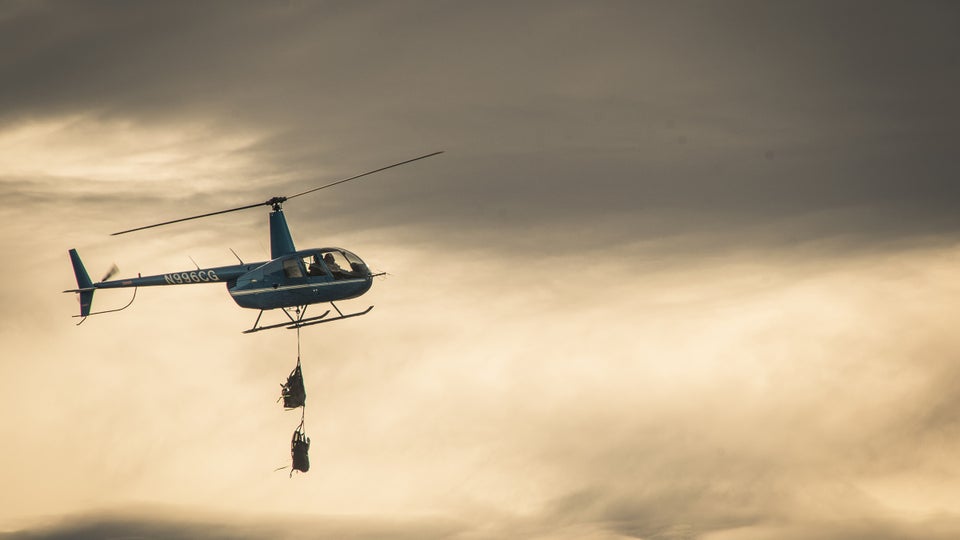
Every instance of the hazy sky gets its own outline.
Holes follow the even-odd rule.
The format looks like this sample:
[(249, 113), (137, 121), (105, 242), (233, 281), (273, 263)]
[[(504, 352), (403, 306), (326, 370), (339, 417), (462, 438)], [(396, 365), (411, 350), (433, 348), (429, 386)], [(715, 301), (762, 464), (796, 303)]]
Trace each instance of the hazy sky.
[[(960, 148), (960, 7), (951, 2), (1, 2), (0, 14), (0, 241), (5, 255), (0, 278), (0, 538), (624, 538), (725, 540), (960, 537), (960, 296)], [(112, 238), (110, 232), (287, 195), (439, 149), (447, 153), (286, 203), (285, 210), (297, 247), (345, 246), (386, 276), (348, 309), (377, 305), (368, 316), (304, 330), (302, 342), (312, 469), (288, 479), (289, 439), (300, 418), (274, 402), (298, 352), (294, 333), (282, 330), (242, 336), (257, 314), (237, 307), (222, 286), (147, 288), (126, 312), (95, 317), (75, 328), (76, 299), (59, 291), (76, 286), (66, 250), (77, 248), (95, 280), (116, 261), (123, 277), (218, 265), (269, 258), (266, 208)], [(128, 292), (97, 292), (95, 309), (121, 307)]]

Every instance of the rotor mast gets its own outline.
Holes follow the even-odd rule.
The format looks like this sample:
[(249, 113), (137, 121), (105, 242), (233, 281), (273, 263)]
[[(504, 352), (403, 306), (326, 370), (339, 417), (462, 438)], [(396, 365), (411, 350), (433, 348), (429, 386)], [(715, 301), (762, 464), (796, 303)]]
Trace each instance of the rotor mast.
[(285, 197), (275, 197), (269, 201), (272, 209), (269, 215), (271, 250), (271, 258), (275, 259), (296, 251), (291, 234), (281, 207), (283, 202), (288, 198)]

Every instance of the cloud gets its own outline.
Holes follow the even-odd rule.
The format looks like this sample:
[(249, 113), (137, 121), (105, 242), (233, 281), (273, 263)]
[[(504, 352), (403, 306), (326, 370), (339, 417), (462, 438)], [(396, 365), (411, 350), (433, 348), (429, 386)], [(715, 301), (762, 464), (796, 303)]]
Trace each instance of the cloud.
[[(106, 508), (130, 500), (173, 500), (192, 507), (216, 506), (228, 516), (254, 506), (264, 511), (355, 513), (410, 516), (425, 509), (457, 524), (451, 535), (469, 538), (525, 537), (758, 538), (867, 535), (879, 529), (905, 538), (930, 528), (941, 538), (956, 530), (951, 509), (958, 471), (950, 459), (960, 439), (950, 416), (955, 375), (950, 359), (957, 345), (948, 323), (955, 319), (954, 250), (919, 250), (894, 257), (876, 253), (843, 260), (732, 258), (702, 266), (647, 268), (639, 282), (619, 263), (596, 261), (590, 269), (608, 280), (603, 302), (553, 269), (577, 267), (569, 258), (532, 263), (510, 283), (525, 295), (503, 290), (488, 278), (503, 269), (494, 260), (436, 260), (427, 273), (404, 270), (417, 256), (395, 248), (382, 254), (397, 263), (397, 277), (376, 286), (378, 307), (363, 324), (341, 326), (303, 336), (314, 469), (297, 483), (268, 471), (283, 462), (292, 423), (281, 411), (268, 412), (296, 350), (286, 334), (239, 341), (236, 332), (251, 320), (231, 309), (221, 289), (153, 291), (136, 312), (90, 322), (76, 331), (7, 328), (11, 358), (37, 358), (27, 365), (4, 363), (5, 394), (12, 404), (32, 397), (26, 381), (43, 380), (59, 398), (10, 417), (7, 460), (56, 460), (60, 471), (19, 471), (10, 475), (20, 494), (7, 513), (42, 499), (45, 508), (70, 508), (89, 499)], [(230, 519), (182, 523), (176, 515), (158, 523), (99, 518), (69, 527), (148, 535), (230, 535), (236, 529), (207, 527)], [(367, 520), (349, 523), (332, 536), (367, 535)], [(61, 440), (77, 441), (72, 452), (61, 453)], [(13, 322), (33, 316), (27, 307)], [(428, 527), (424, 536), (448, 534)], [(58, 361), (81, 354), (82, 362)]]
[[(958, 439), (955, 410), (956, 216), (956, 8), (946, 5), (640, 4), (286, 4), (280, 9), (245, 3), (117, 6), (92, 2), (8, 4), (0, 16), (0, 145), (0, 188), (7, 264), (3, 265), (3, 339), (4, 463), (58, 463), (57, 470), (11, 467), (2, 508), (4, 521), (44, 511), (67, 518), (20, 531), (38, 538), (132, 535), (174, 537), (293, 536), (309, 530), (338, 537), (623, 537), (727, 539), (954, 536)], [(342, 245), (392, 274), (365, 297), (379, 307), (361, 321), (303, 334), (316, 468), (298, 483), (270, 471), (287, 459), (291, 416), (269, 408), (297, 350), (289, 333), (238, 337), (256, 316), (234, 306), (222, 287), (142, 291), (134, 310), (73, 328), (50, 318), (75, 313), (66, 248), (78, 246), (93, 275), (116, 259), (124, 276), (190, 267), (186, 252), (204, 266), (231, 263), (230, 246), (250, 261), (265, 253), (266, 218), (254, 212), (111, 239), (105, 233), (293, 193), (437, 149), (448, 153), (286, 204), (285, 211), (298, 246)], [(137, 500), (169, 502), (223, 513), (199, 516), (180, 510), (87, 512), (90, 507), (118, 508)], [(296, 514), (303, 528), (272, 517), (239, 519), (251, 509)], [(36, 399), (36, 382), (57, 399)], [(374, 516), (342, 520), (330, 514)]]
[[(536, 248), (515, 232), (536, 229), (537, 242), (551, 250), (680, 237), (703, 238), (693, 248), (791, 245), (796, 242), (842, 239), (849, 246), (882, 246), (892, 239), (926, 237), (954, 239), (957, 165), (950, 142), (960, 116), (956, 102), (958, 41), (948, 21), (957, 19), (956, 9), (940, 4), (911, 9), (891, 3), (864, 9), (813, 3), (782, 9), (765, 4), (653, 6), (564, 4), (513, 6), (505, 18), (497, 5), (459, 7), (429, 2), (414, 4), (325, 5), (293, 3), (268, 11), (254, 3), (109, 7), (94, 2), (21, 5), (3, 19), (6, 47), (0, 108), (13, 125), (25, 119), (85, 115), (131, 123), (146, 134), (180, 122), (204, 125), (210, 143), (247, 131), (258, 138), (238, 155), (257, 162), (243, 175), (270, 195), (279, 187), (291, 192), (439, 148), (449, 154), (310, 202), (350, 230), (414, 225), (420, 233), (443, 230), (433, 241), (448, 248), (467, 240), (522, 251)], [(116, 125), (106, 121), (93, 136), (112, 137)], [(227, 173), (220, 184), (206, 184), (206, 190), (228, 191)]]
[[(663, 504), (652, 505), (644, 511), (655, 514), (646, 519), (638, 519), (641, 510), (626, 500), (602, 505), (584, 493), (566, 498), (566, 502), (574, 505), (573, 512), (558, 508), (558, 514), (546, 516), (539, 524), (518, 518), (502, 529), (438, 518), (397, 520), (388, 518), (364, 517), (293, 518), (234, 516), (184, 517), (182, 512), (165, 509), (133, 512), (127, 511), (100, 512), (62, 518), (53, 523), (0, 534), (0, 538), (39, 540), (72, 540), (114, 538), (215, 540), (228, 538), (253, 540), (271, 538), (295, 539), (304, 538), (339, 538), (359, 540), (373, 538), (405, 539), (504, 538), (641, 538), (655, 540), (703, 539), (707, 540), (824, 538), (828, 539), (873, 538), (888, 540), (922, 538), (931, 540), (953, 538), (960, 529), (960, 520), (955, 516), (938, 516), (919, 521), (864, 519), (804, 522), (786, 521), (759, 523), (738, 523), (737, 519), (728, 518), (711, 530), (704, 530), (699, 526), (671, 523), (660, 514)], [(578, 517), (592, 513), (594, 519), (586, 524), (574, 525), (571, 514)], [(598, 513), (598, 506), (606, 508)]]
[(0, 538), (12, 538), (36, 540), (71, 540), (117, 538), (162, 539), (195, 539), (199, 540), (232, 539), (252, 540), (274, 538), (294, 539), (305, 538), (341, 538), (358, 540), (372, 538), (415, 538), (432, 539), (453, 538), (463, 527), (452, 521), (440, 519), (402, 519), (347, 517), (333, 517), (314, 519), (295, 517), (285, 519), (277, 517), (258, 518), (247, 516), (199, 516), (189, 510), (166, 507), (149, 507), (145, 509), (98, 512), (61, 518), (51, 523), (9, 533), (0, 533)]

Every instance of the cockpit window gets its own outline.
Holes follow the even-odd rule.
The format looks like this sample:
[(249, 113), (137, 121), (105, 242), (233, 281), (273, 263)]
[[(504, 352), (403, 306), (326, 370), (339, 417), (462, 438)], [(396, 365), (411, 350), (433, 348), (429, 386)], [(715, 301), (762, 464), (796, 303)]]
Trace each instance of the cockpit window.
[(352, 264), (363, 264), (362, 260), (354, 254), (348, 251), (343, 251), (345, 258)]
[(343, 253), (347, 261), (348, 261), (350, 270), (356, 275), (365, 275), (370, 272), (364, 262), (359, 257), (352, 253), (344, 250)]
[(351, 268), (345, 257), (340, 251), (332, 250), (321, 253), (321, 256), (326, 267), (333, 275), (335, 279), (342, 279), (351, 276)]

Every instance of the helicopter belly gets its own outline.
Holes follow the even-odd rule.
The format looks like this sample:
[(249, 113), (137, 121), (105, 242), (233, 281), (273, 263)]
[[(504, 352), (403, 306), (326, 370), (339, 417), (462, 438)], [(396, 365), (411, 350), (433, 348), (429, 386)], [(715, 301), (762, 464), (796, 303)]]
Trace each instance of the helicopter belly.
[(348, 299), (359, 296), (369, 290), (373, 282), (369, 278), (318, 283), (279, 284), (268, 286), (240, 286), (229, 289), (231, 296), (239, 306), (252, 309), (272, 309)]

